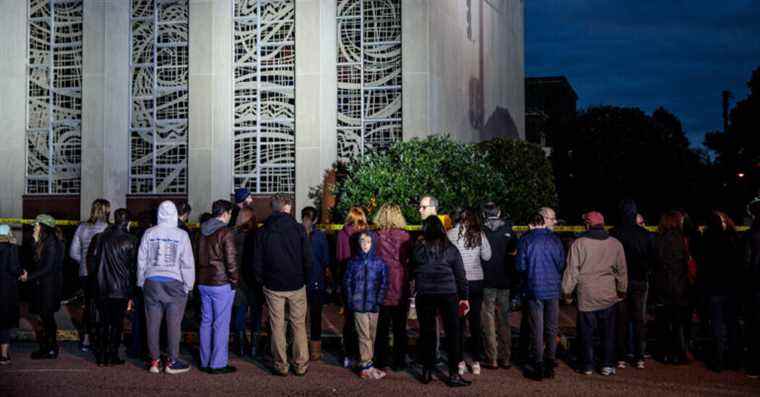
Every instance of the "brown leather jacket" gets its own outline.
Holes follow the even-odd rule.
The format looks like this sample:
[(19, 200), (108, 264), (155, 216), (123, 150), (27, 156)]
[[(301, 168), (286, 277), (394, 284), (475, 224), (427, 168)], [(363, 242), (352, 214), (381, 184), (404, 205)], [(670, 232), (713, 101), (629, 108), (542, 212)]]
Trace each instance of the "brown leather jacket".
[(227, 284), (231, 284), (233, 288), (237, 286), (239, 279), (239, 269), (237, 263), (237, 254), (234, 236), (230, 228), (226, 227), (222, 227), (209, 236), (201, 236), (199, 244), (199, 255), (197, 267), (198, 273), (197, 281), (199, 285), (207, 285), (214, 286)]

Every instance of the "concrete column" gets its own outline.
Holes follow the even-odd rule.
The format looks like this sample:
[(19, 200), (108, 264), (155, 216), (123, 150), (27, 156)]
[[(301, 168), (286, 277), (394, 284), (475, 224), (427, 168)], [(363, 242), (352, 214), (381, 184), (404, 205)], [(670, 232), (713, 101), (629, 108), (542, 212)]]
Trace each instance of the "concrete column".
[(296, 182), (295, 209), (298, 214), (303, 206), (314, 204), (308, 195), (310, 189), (321, 184), (326, 170), (330, 168), (337, 158), (337, 79), (336, 60), (337, 42), (336, 1), (296, 0), (296, 125)]
[(431, 134), (429, 121), (430, 105), (430, 72), (429, 68), (430, 38), (430, 0), (403, 0), (401, 4), (402, 30), (402, 79), (403, 139), (407, 140), (417, 137), (423, 137)]
[(188, 199), (193, 209), (194, 218), (210, 209), (211, 202), (218, 199), (228, 199), (233, 190), (232, 164), (233, 158), (232, 133), (232, 114), (233, 110), (232, 97), (232, 42), (233, 38), (232, 13), (232, 3), (228, 0), (190, 0), (189, 41), (189, 62), (190, 66), (189, 87), (190, 96), (189, 113)]
[(25, 187), (25, 165), (26, 93), (27, 37), (27, 1), (0, 0), (0, 38), (0, 77), (0, 136), (0, 213), (0, 217), (22, 217), (22, 199)]
[(82, 216), (87, 217), (92, 200), (103, 197), (109, 200), (113, 209), (125, 207), (128, 190), (128, 161), (129, 63), (129, 3), (117, 0), (83, 0), (83, 52), (82, 95), (82, 171), (80, 208)]

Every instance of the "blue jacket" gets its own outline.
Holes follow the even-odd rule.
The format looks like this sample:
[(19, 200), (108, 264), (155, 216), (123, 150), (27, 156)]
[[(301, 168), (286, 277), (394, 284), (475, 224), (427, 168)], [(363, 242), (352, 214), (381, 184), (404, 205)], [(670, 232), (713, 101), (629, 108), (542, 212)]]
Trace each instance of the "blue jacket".
[(347, 306), (350, 311), (362, 313), (371, 312), (378, 312), (381, 304), (383, 303), (388, 286), (388, 272), (387, 267), (383, 260), (375, 255), (376, 242), (377, 236), (372, 233), (372, 245), (370, 250), (367, 254), (362, 251), (356, 256), (349, 261), (346, 273), (344, 279), (344, 284)]
[(560, 240), (550, 229), (543, 228), (533, 230), (527, 233), (520, 239), (516, 263), (517, 271), (523, 276), (526, 298), (543, 300), (554, 299), (559, 299), (561, 289), (562, 275), (565, 265), (565, 256), (564, 249)]
[(313, 226), (310, 237), (312, 256), (312, 266), (307, 278), (307, 289), (310, 291), (323, 291), (325, 288), (325, 271), (329, 264), (330, 257), (327, 239), (325, 233)]

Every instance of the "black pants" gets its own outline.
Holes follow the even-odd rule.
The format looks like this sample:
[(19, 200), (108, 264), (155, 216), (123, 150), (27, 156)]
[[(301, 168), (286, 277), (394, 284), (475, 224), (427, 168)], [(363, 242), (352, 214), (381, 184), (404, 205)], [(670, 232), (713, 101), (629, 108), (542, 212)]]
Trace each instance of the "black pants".
[(749, 330), (748, 334), (748, 353), (747, 370), (749, 374), (760, 374), (760, 338), (758, 337), (760, 334), (760, 292), (754, 292), (750, 297), (750, 301), (747, 307), (747, 314)]
[(80, 280), (84, 295), (84, 299), (80, 337), (80, 339), (83, 339), (84, 335), (88, 335), (92, 338), (97, 330), (96, 317), (96, 310), (95, 303), (92, 296), (93, 285), (90, 285), (95, 281), (86, 276), (80, 276)]
[(310, 341), (321, 341), (322, 331), (323, 291), (308, 291), (307, 295), (307, 299), (310, 327), (310, 335), (309, 337)]
[(358, 336), (355, 326), (353, 312), (348, 309), (348, 307), (344, 306), (344, 315), (343, 338), (343, 345), (344, 357), (346, 357), (357, 360), (359, 359)]
[(599, 335), (600, 345), (602, 352), (602, 356), (601, 367), (614, 367), (615, 327), (616, 307), (612, 306), (608, 308), (589, 312), (578, 312), (577, 330), (580, 341), (581, 355), (581, 369), (585, 371), (595, 369), (593, 338), (595, 332)]
[(659, 351), (661, 358), (665, 358), (685, 360), (687, 351), (686, 345), (685, 332), (686, 324), (691, 320), (689, 308), (685, 306), (669, 305), (661, 305), (656, 310), (656, 317)]
[[(741, 349), (739, 344), (738, 299), (733, 296), (711, 296), (708, 298), (709, 306), (709, 313), (711, 328), (711, 334), (713, 342), (712, 364), (718, 368), (722, 368), (726, 361), (730, 364), (734, 365), (738, 363), (741, 358)], [(726, 329), (726, 342), (724, 342), (723, 333), (724, 324)], [(759, 336), (755, 334), (750, 337), (755, 338)]]
[(48, 310), (43, 310), (40, 314), (44, 334), (40, 337), (37, 338), (40, 345), (40, 350), (48, 350), (57, 348), (57, 323), (55, 319), (55, 312)]
[(465, 327), (469, 323), (470, 339), (469, 349), (472, 361), (478, 362), (482, 360), (483, 345), (481, 316), (482, 312), (483, 294), (483, 281), (468, 281), (468, 285), (470, 309), (468, 315), (464, 318), (460, 318), (460, 341), (463, 352), (465, 349)]
[(99, 353), (115, 355), (118, 351), (119, 346), (121, 342), (121, 337), (123, 329), (123, 322), (128, 301), (125, 299), (105, 299), (97, 301), (97, 307), (99, 316), (98, 331), (98, 336), (97, 340)]
[(399, 367), (406, 365), (407, 342), (407, 329), (408, 305), (406, 301), (396, 306), (381, 306), (379, 314), (374, 351), (374, 358), (375, 366), (382, 368), (388, 366), (389, 344), (389, 336), (392, 329), (393, 334), (393, 343), (392, 366)]
[(617, 336), (616, 340), (617, 350), (617, 361), (625, 361), (628, 356), (638, 361), (644, 359), (646, 335), (646, 303), (648, 287), (646, 282), (642, 282), (630, 281), (627, 298), (617, 304), (617, 314), (616, 318), (617, 324)]
[(458, 299), (455, 293), (446, 295), (416, 295), (416, 308), (419, 322), (420, 332), (419, 344), (424, 367), (431, 370), (435, 367), (436, 359), (436, 315), (440, 313), (446, 335), (446, 341), (448, 357), (448, 363), (450, 374), (457, 373), (458, 364), (462, 359), (461, 343), (459, 334), (460, 330), (458, 318)]

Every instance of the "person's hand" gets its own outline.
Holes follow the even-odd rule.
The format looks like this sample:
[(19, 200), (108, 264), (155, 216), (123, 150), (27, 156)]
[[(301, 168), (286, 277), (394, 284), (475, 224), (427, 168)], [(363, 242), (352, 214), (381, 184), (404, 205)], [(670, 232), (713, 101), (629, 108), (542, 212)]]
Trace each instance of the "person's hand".
[(459, 303), (459, 311), (461, 315), (461, 316), (465, 316), (469, 313), (470, 309), (470, 305), (468, 300), (460, 300)]
[(128, 303), (126, 311), (128, 312), (132, 312), (134, 309), (134, 302), (131, 298), (128, 302)]
[(617, 294), (618, 298), (622, 300), (626, 298), (626, 292), (624, 292), (618, 291)]
[(18, 279), (19, 280), (22, 282), (26, 282), (28, 279), (28, 274), (26, 270), (24, 270)]
[(564, 302), (567, 304), (572, 304), (573, 302), (573, 298), (572, 294), (564, 294), (563, 297)]

